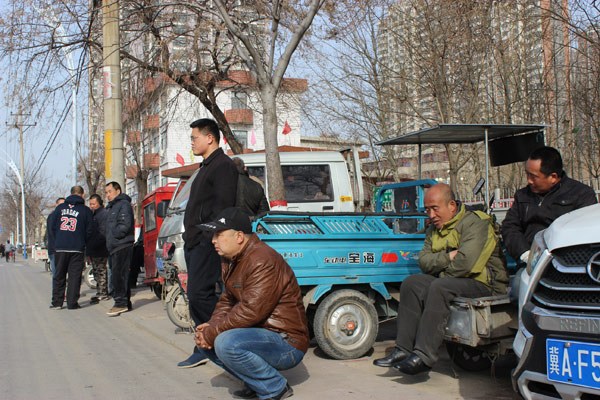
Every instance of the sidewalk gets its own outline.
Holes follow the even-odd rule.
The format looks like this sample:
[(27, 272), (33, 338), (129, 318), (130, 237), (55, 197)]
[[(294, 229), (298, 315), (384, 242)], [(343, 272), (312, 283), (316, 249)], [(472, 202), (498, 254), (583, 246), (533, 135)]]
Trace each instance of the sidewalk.
[[(492, 377), (490, 371), (483, 371), (476, 373), (468, 373), (453, 367), (444, 350), (440, 361), (428, 375), (414, 377), (404, 376), (393, 369), (381, 368), (372, 365), (373, 359), (383, 356), (394, 344), (395, 320), (380, 325), (378, 340), (371, 354), (359, 359), (351, 360), (334, 360), (327, 358), (313, 342), (302, 363), (293, 369), (283, 372), (294, 390), (294, 399), (313, 399), (317, 396), (324, 398), (341, 398), (345, 400), (388, 399), (394, 398), (435, 400), (444, 399), (470, 399), (477, 400), (489, 398), (511, 400), (520, 398), (512, 390), (508, 376), (496, 371), (496, 377)], [(169, 345), (181, 361), (189, 355), (194, 345), (193, 336), (189, 334), (175, 334), (176, 328), (168, 318), (163, 304), (148, 287), (139, 287), (132, 291), (133, 310), (113, 318), (123, 319), (132, 325), (134, 331), (143, 331), (160, 341)], [(193, 381), (188, 382), (190, 374), (181, 373), (182, 385), (193, 385), (201, 381), (211, 385), (210, 392), (219, 392), (218, 398), (230, 398), (231, 391), (239, 388), (240, 384), (213, 363), (192, 370)], [(105, 301), (89, 306), (89, 300), (96, 292), (82, 284), (80, 303), (86, 309), (100, 309), (104, 315), (113, 305), (112, 301)], [(43, 270), (43, 263), (26, 260), (29, 266)], [(170, 363), (160, 367), (175, 370), (176, 366)]]

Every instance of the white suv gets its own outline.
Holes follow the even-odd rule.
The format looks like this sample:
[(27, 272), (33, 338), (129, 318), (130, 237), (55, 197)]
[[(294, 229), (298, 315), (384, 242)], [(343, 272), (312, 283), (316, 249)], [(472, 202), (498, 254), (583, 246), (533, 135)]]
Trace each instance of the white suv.
[(519, 328), (513, 345), (520, 362), (513, 372), (513, 385), (526, 399), (595, 399), (600, 397), (600, 203), (561, 216), (547, 229), (538, 233), (531, 248), (527, 268), (520, 276), (519, 301)]

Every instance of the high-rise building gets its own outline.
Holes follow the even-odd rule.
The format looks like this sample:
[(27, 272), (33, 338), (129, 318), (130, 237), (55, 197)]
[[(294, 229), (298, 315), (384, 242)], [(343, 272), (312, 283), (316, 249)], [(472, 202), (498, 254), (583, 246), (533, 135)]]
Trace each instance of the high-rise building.
[[(441, 123), (544, 123), (548, 125), (546, 142), (566, 149), (574, 144), (568, 134), (572, 131), (569, 88), (570, 74), (568, 37), (563, 36), (565, 23), (561, 19), (563, 2), (548, 0), (482, 1), (441, 1), (403, 0), (391, 7), (387, 18), (381, 25), (379, 40), (383, 71), (390, 86), (387, 99), (389, 122), (398, 136)], [(429, 150), (431, 162), (423, 164), (424, 176), (445, 180), (449, 179), (447, 159), (452, 159), (453, 154), (437, 155), (433, 153), (446, 151), (441, 148)], [(404, 153), (399, 167), (400, 175), (415, 177), (417, 167), (409, 161), (415, 157), (415, 149)], [(467, 162), (461, 169), (462, 174), (473, 173)]]

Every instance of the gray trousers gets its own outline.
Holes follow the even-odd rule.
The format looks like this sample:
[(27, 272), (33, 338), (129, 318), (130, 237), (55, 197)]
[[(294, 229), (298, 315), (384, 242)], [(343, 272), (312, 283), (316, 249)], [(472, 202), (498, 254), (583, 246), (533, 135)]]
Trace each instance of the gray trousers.
[(429, 367), (433, 366), (439, 357), (438, 350), (442, 343), (446, 325), (450, 314), (450, 302), (456, 297), (466, 297), (477, 298), (491, 295), (491, 290), (482, 283), (469, 278), (437, 278), (433, 276), (424, 274), (410, 276), (402, 282), (400, 292), (400, 300), (398, 309), (396, 347), (410, 353), (414, 351)]

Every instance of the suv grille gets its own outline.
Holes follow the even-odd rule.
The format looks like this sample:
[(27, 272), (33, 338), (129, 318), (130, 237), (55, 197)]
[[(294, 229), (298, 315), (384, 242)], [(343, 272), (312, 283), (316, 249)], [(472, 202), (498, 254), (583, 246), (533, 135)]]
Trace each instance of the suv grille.
[(570, 311), (574, 310), (583, 311), (587, 310), (597, 313), (600, 305), (600, 284), (591, 279), (587, 272), (586, 267), (592, 256), (599, 251), (598, 245), (582, 245), (557, 250), (551, 263), (544, 272), (533, 293), (533, 301), (542, 307)]

